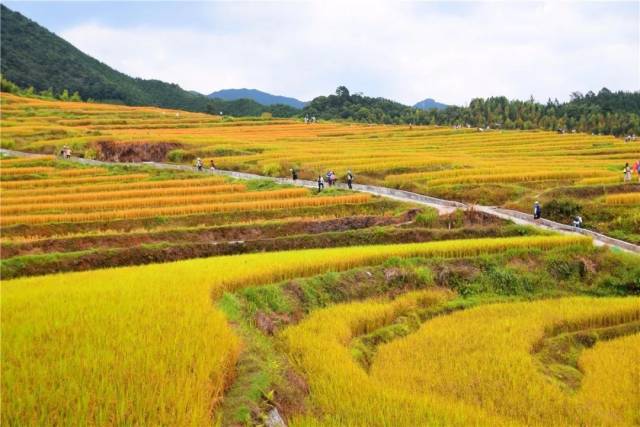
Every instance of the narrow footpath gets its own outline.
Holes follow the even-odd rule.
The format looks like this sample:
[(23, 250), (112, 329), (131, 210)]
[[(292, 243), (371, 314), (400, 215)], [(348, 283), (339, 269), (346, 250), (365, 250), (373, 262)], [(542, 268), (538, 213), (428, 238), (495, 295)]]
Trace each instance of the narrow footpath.
[[(440, 214), (447, 214), (459, 209), (467, 210), (471, 209), (481, 212), (522, 225), (529, 225), (545, 229), (568, 234), (580, 234), (591, 237), (595, 245), (612, 247), (627, 252), (640, 253), (640, 246), (621, 240), (613, 238), (591, 230), (577, 228), (545, 219), (534, 220), (532, 215), (499, 207), (467, 204), (455, 201), (441, 199), (406, 191), (377, 186), (358, 184), (353, 184), (353, 190), (405, 202), (410, 202), (434, 208), (438, 210)], [(203, 173), (227, 176), (243, 180), (253, 180), (258, 179), (274, 181), (278, 183), (313, 188), (317, 188), (316, 181), (300, 180), (294, 181), (288, 178), (281, 178), (224, 170), (212, 170), (204, 169)], [(165, 169), (189, 171), (195, 171), (192, 166), (153, 162), (128, 163), (100, 161), (74, 157), (69, 160), (83, 164), (97, 166), (119, 165), (124, 166), (144, 166)], [(34, 157), (42, 155), (4, 149), (0, 149), (0, 153), (16, 157)], [(336, 184), (336, 188), (348, 189), (346, 184)]]

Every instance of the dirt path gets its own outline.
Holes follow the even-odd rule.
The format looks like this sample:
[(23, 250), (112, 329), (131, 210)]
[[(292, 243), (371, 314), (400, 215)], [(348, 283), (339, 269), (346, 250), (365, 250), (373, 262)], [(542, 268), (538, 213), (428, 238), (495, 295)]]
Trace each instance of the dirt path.
[[(571, 226), (544, 219), (535, 221), (531, 215), (520, 212), (492, 206), (472, 205), (454, 201), (436, 198), (402, 190), (393, 189), (385, 187), (357, 184), (353, 184), (353, 190), (406, 202), (410, 202), (435, 208), (442, 214), (450, 213), (456, 209), (473, 209), (503, 219), (512, 221), (517, 224), (530, 225), (563, 233), (581, 234), (592, 237), (595, 245), (612, 247), (629, 252), (640, 253), (640, 246), (621, 240), (613, 238), (591, 230), (583, 229), (577, 229)], [(265, 179), (284, 184), (289, 184), (311, 188), (318, 188), (315, 181), (300, 180), (294, 181), (288, 178), (278, 178), (240, 172), (221, 170), (212, 171), (205, 169), (203, 173), (227, 176), (242, 180)], [(132, 163), (121, 163), (97, 161), (74, 157), (70, 160), (83, 164), (96, 166), (109, 165), (148, 166), (160, 169), (195, 171), (191, 166), (152, 162)], [(17, 157), (35, 157), (39, 155), (4, 149), (0, 149), (0, 153)], [(336, 188), (347, 189), (347, 184), (336, 184)]]

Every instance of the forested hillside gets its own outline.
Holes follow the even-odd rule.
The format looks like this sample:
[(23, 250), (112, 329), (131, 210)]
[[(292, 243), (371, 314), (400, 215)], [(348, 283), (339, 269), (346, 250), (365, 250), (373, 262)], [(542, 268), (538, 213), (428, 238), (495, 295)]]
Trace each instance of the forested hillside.
[(423, 110), (411, 107), (383, 98), (375, 98), (350, 93), (346, 87), (340, 86), (333, 95), (317, 97), (303, 109), (303, 113), (323, 119), (341, 119), (365, 122), (430, 124), (513, 129), (536, 129), (558, 130), (621, 135), (634, 133), (640, 135), (640, 92), (612, 92), (604, 87), (598, 93), (588, 92), (585, 96), (578, 92), (572, 93), (570, 101), (565, 103), (549, 100), (545, 105), (530, 99), (526, 101), (510, 100), (505, 97), (473, 98), (468, 107), (451, 106), (444, 109)]
[(116, 104), (156, 106), (202, 112), (214, 112), (241, 116), (252, 115), (259, 115), (264, 112), (273, 112), (274, 116), (281, 114), (289, 116), (295, 114), (296, 109), (280, 106), (266, 107), (250, 100), (239, 102), (210, 101), (206, 96), (185, 90), (176, 84), (130, 77), (89, 56), (58, 36), (20, 14), (1, 4), (1, 70), (3, 77), (24, 89), (32, 87), (32, 93), (38, 93), (50, 97), (59, 97), (66, 89), (69, 93), (78, 92), (81, 98)]

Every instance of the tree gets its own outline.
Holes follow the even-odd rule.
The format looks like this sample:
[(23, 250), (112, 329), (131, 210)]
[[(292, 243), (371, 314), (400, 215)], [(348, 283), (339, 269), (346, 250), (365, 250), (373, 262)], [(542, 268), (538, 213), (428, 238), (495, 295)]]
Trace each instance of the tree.
[(335, 92), (336, 96), (337, 96), (344, 99), (349, 99), (350, 95), (348, 88), (344, 86), (339, 86), (336, 90)]
[(72, 95), (70, 99), (72, 101), (77, 102), (81, 102), (82, 100), (78, 91), (75, 91)]
[(69, 94), (67, 89), (64, 89), (61, 94), (60, 93), (59, 99), (63, 101), (69, 101)]

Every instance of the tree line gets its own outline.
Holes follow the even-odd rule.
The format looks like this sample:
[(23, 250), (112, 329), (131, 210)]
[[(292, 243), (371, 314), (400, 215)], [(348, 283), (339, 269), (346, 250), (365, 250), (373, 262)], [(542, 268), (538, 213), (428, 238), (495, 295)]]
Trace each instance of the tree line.
[(510, 100), (505, 97), (474, 98), (467, 107), (451, 106), (444, 109), (421, 110), (386, 99), (369, 97), (358, 94), (351, 94), (345, 86), (339, 86), (334, 94), (315, 98), (303, 110), (302, 114), (328, 120), (343, 120), (373, 123), (400, 124), (442, 125), (466, 127), (515, 129), (543, 129), (569, 132), (574, 131), (591, 133), (619, 135), (640, 134), (640, 92), (613, 92), (605, 88), (601, 89), (597, 94), (591, 91), (584, 95), (578, 92), (571, 93), (570, 101), (561, 104), (558, 100), (548, 100), (546, 104), (539, 103), (532, 98), (526, 101)]

